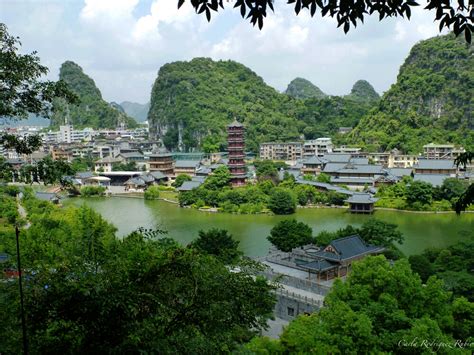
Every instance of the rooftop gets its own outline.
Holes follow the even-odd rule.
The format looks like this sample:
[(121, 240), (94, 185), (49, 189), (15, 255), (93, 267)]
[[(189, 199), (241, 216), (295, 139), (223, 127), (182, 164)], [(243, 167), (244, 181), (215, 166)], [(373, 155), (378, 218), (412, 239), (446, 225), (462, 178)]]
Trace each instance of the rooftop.
[(190, 191), (194, 189), (194, 188), (198, 188), (204, 182), (198, 181), (185, 181), (182, 185), (182, 186), (177, 189), (177, 190), (181, 192), (184, 191)]
[(200, 165), (200, 161), (198, 160), (177, 160), (175, 163), (175, 168), (196, 168)]
[(455, 165), (454, 160), (444, 159), (419, 159), (418, 162), (415, 166), (416, 169), (456, 169)]
[(366, 193), (354, 193), (353, 195), (346, 200), (346, 202), (350, 203), (369, 204), (376, 203), (374, 202), (378, 201), (378, 198), (372, 197), (370, 194)]
[(450, 174), (414, 174), (414, 181), (421, 181), (429, 183), (433, 185), (434, 186), (441, 186), (446, 178), (450, 178)]

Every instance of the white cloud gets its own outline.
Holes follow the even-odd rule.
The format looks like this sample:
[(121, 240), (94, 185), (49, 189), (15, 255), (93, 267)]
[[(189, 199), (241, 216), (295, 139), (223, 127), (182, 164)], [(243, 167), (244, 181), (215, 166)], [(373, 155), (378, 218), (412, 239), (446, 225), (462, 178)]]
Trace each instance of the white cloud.
[(139, 0), (85, 0), (85, 5), (81, 11), (80, 15), (82, 19), (89, 20), (100, 20), (113, 19), (117, 20), (121, 19), (125, 17), (129, 17), (134, 9), (138, 5)]
[(413, 12), (412, 20), (390, 19), (379, 22), (377, 18), (367, 18), (364, 24), (344, 35), (334, 19), (317, 17), (311, 18), (305, 11), (296, 17), (292, 6), (278, 2), (274, 13), (270, 12), (261, 31), (242, 19), (229, 2), (225, 11), (214, 14), (210, 24), (202, 15), (196, 15), (188, 1), (178, 10), (176, 0), (86, 0), (82, 3), (75, 1), (51, 0), (45, 3), (31, 0), (0, 0), (0, 21), (7, 23), (14, 34), (20, 36), (26, 51), (38, 50), (42, 61), (49, 66), (53, 75), (57, 75), (60, 63), (67, 59), (76, 61), (96, 82), (107, 100), (133, 100), (145, 103), (149, 98), (151, 86), (161, 65), (176, 60), (188, 60), (196, 56), (210, 56), (216, 59), (232, 59), (247, 65), (271, 85), (282, 91), (295, 76), (306, 77), (331, 95), (348, 93), (355, 80), (368, 79), (378, 91), (384, 91), (395, 81), (398, 70), (412, 45), (420, 40), (437, 34), (437, 24), (432, 22), (434, 15), (420, 8)]

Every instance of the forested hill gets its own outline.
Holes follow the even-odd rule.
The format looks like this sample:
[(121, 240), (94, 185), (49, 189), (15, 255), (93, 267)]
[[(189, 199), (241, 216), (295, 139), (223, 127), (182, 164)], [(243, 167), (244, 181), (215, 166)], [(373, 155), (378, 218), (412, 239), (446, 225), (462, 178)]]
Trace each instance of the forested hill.
[(474, 45), (468, 45), (461, 39), (457, 39), (450, 34), (421, 41), (412, 48), (407, 59), (401, 67), (395, 84), (385, 93), (377, 109), (361, 121), (349, 137), (352, 143), (364, 144), (369, 150), (382, 150), (398, 148), (408, 152), (420, 152), (423, 145), (432, 142), (449, 142), (461, 144), (468, 148), (474, 149)]
[(358, 80), (353, 86), (351, 90), (351, 92), (348, 96), (353, 99), (358, 100), (372, 102), (379, 100), (380, 98), (379, 94), (378, 94), (370, 83), (365, 80)]
[(77, 105), (69, 105), (61, 100), (56, 100), (54, 104), (55, 112), (51, 120), (51, 126), (58, 126), (64, 123), (67, 116), (68, 122), (78, 127), (107, 128), (116, 128), (120, 123), (125, 123), (127, 127), (133, 127), (137, 125), (136, 121), (117, 108), (103, 100), (101, 93), (92, 78), (86, 75), (80, 66), (71, 61), (65, 61), (60, 68), (59, 78), (67, 83), (72, 91), (79, 97), (80, 103)]
[(309, 81), (305, 79), (301, 78), (296, 78), (290, 82), (285, 92), (288, 95), (292, 97), (301, 99), (312, 98), (323, 98), (327, 96), (321, 89)]
[(247, 149), (257, 151), (259, 142), (276, 140), (285, 141), (298, 139), (300, 128), (294, 114), (295, 100), (277, 91), (264, 83), (263, 79), (243, 65), (233, 61), (216, 61), (206, 58), (196, 58), (188, 62), (174, 62), (161, 67), (152, 90), (148, 117), (151, 133), (163, 137), (164, 144), (170, 149), (179, 149), (190, 150), (199, 146), (210, 150), (221, 149), (225, 143), (225, 133), (226, 125), (236, 118), (245, 124)]
[(308, 139), (335, 134), (341, 126), (355, 126), (361, 118), (373, 107), (374, 103), (349, 97), (333, 97), (297, 99), (278, 92), (267, 84), (255, 73), (243, 65), (233, 61), (215, 61), (205, 58), (196, 58), (188, 62), (176, 62), (164, 65), (160, 70), (152, 90), (148, 118), (152, 135), (162, 137), (164, 144), (170, 149), (191, 150), (197, 148), (207, 151), (225, 149), (226, 125), (232, 121), (234, 117), (243, 122), (246, 128), (246, 149), (257, 152), (260, 143), (267, 141), (281, 141), (300, 140), (303, 136)]

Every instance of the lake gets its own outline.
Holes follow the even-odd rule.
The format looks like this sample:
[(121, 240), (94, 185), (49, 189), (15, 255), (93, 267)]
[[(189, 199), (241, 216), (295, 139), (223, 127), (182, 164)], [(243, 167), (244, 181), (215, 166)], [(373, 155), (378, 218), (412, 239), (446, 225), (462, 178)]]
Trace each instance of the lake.
[(118, 236), (126, 235), (139, 227), (150, 228), (160, 228), (168, 231), (168, 236), (184, 244), (188, 243), (198, 236), (198, 231), (213, 228), (227, 229), (240, 243), (240, 248), (247, 256), (261, 256), (266, 254), (270, 244), (266, 239), (272, 227), (279, 221), (286, 218), (293, 218), (306, 223), (312, 227), (314, 235), (323, 230), (334, 231), (349, 224), (359, 226), (368, 219), (374, 217), (381, 220), (397, 224), (405, 237), (405, 243), (399, 247), (407, 255), (417, 254), (429, 247), (444, 247), (466, 238), (466, 232), (474, 230), (474, 213), (460, 215), (450, 214), (422, 214), (397, 211), (376, 211), (373, 216), (349, 214), (345, 209), (316, 208), (298, 209), (294, 215), (288, 216), (260, 215), (243, 215), (203, 212), (193, 209), (185, 208), (163, 201), (147, 201), (142, 199), (118, 197), (100, 198), (95, 198), (74, 198), (64, 201), (65, 205), (90, 206), (118, 228)]

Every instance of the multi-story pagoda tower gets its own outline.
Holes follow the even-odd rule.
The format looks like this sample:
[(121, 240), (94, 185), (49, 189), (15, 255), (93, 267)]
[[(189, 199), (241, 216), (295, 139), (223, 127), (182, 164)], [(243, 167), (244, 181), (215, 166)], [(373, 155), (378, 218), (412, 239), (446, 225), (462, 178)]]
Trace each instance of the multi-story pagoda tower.
[(228, 134), (228, 167), (232, 176), (231, 179), (232, 186), (240, 186), (245, 185), (246, 175), (246, 169), (244, 160), (245, 156), (244, 149), (245, 145), (244, 138), (244, 126), (235, 119), (234, 118), (234, 122), (227, 126)]

